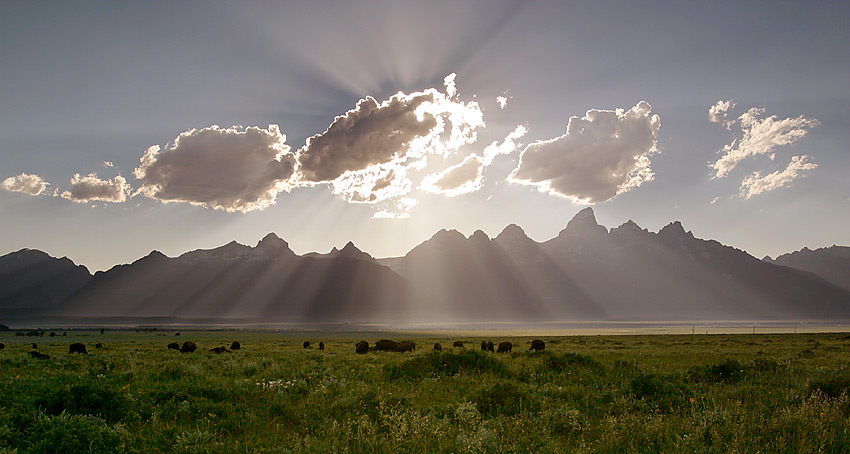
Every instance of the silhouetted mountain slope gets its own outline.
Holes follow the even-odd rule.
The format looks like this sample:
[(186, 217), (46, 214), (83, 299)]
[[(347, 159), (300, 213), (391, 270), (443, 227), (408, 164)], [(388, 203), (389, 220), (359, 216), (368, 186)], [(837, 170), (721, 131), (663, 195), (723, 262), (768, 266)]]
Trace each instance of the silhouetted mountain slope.
[[(54, 259), (38, 251), (24, 251), (0, 257), (0, 295), (4, 295), (3, 304), (19, 311), (48, 308), (55, 315), (89, 318), (122, 317), (178, 317), (188, 319), (246, 319), (283, 322), (500, 321), (776, 319), (850, 319), (850, 290), (835, 284), (847, 284), (847, 248), (800, 252), (779, 257), (775, 263), (756, 259), (745, 252), (710, 240), (698, 239), (676, 220), (654, 234), (630, 221), (610, 230), (598, 224), (591, 208), (581, 210), (556, 237), (540, 244), (529, 238), (519, 226), (509, 225), (493, 240), (480, 230), (467, 237), (455, 230), (442, 230), (403, 257), (377, 260), (351, 243), (325, 254), (296, 255), (285, 241), (270, 233), (254, 247), (232, 242), (214, 249), (191, 251), (173, 259), (155, 251), (135, 262), (89, 276), (87, 271), (66, 259)], [(792, 262), (801, 269), (775, 264)]]
[(630, 221), (608, 232), (596, 223), (590, 208), (579, 213), (558, 236), (542, 245), (548, 255), (614, 318), (677, 319), (828, 318), (832, 316), (850, 317), (850, 294), (813, 276), (763, 262), (742, 251), (721, 244), (715, 241), (697, 239), (677, 221), (666, 226), (657, 233), (648, 232)]
[(122, 265), (96, 274), (90, 283), (69, 299), (61, 313), (81, 317), (101, 317), (106, 315), (126, 317), (237, 318), (265, 319), (271, 321), (296, 321), (303, 322), (392, 320), (407, 312), (409, 284), (389, 269), (378, 264), (351, 244), (344, 249), (345, 253), (324, 257), (299, 257), (292, 252), (284, 241), (270, 235), (253, 248), (233, 242), (215, 249), (191, 251), (176, 258), (169, 258), (156, 251), (130, 265)]
[(54, 258), (41, 251), (28, 249), (24, 249), (0, 257), (0, 311), (9, 312), (13, 310), (37, 310), (53, 308), (86, 284), (92, 278), (86, 266), (76, 265), (68, 258)]
[(850, 247), (838, 246), (811, 250), (805, 247), (799, 251), (778, 256), (775, 261), (767, 257), (763, 260), (767, 262), (814, 273), (834, 284), (850, 291)]

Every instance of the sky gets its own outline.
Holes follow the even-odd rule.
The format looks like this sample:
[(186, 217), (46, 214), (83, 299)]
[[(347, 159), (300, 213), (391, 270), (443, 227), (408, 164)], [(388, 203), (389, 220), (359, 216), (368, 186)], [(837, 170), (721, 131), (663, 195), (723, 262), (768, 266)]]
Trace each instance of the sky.
[(846, 105), (850, 104), (850, 2), (536, 2), (487, 0), (458, 2), (384, 1), (325, 2), (13, 1), (0, 3), (0, 255), (28, 247), (69, 258), (93, 271), (131, 262), (156, 249), (170, 256), (233, 241), (253, 246), (270, 231), (285, 239), (296, 253), (325, 252), (349, 241), (376, 257), (401, 256), (442, 229), (456, 229), (469, 236), (479, 228), (493, 238), (508, 224), (519, 224), (533, 240), (545, 241), (555, 236), (579, 210), (592, 205), (600, 224), (613, 228), (630, 219), (652, 232), (677, 219), (698, 237), (714, 239), (762, 258), (801, 249), (850, 244), (850, 131)]

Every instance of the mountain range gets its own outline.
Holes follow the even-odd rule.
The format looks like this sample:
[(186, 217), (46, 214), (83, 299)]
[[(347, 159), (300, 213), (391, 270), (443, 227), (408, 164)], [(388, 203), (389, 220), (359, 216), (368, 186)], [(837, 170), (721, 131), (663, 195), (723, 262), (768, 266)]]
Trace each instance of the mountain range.
[(7, 319), (48, 317), (81, 320), (216, 320), (309, 323), (549, 321), (616, 320), (743, 320), (850, 319), (850, 248), (837, 246), (813, 251), (809, 249), (761, 260), (718, 241), (698, 239), (677, 221), (653, 233), (630, 221), (610, 230), (598, 224), (591, 208), (580, 211), (555, 238), (539, 243), (529, 238), (519, 226), (509, 225), (493, 239), (480, 230), (467, 237), (454, 230), (441, 230), (402, 257), (376, 259), (349, 243), (326, 254), (296, 255), (285, 241), (270, 233), (253, 247), (232, 242), (212, 250), (195, 250), (173, 258), (156, 251), (130, 264), (120, 265), (93, 275), (67, 258), (55, 259), (40, 251), (26, 249), (0, 257), (0, 316)]

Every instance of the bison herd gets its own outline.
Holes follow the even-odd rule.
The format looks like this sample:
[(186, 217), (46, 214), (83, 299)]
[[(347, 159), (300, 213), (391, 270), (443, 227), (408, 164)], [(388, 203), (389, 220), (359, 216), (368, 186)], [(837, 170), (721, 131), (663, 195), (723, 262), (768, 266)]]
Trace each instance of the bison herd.
[[(387, 339), (381, 339), (371, 346), (364, 339), (355, 344), (355, 353), (360, 354), (365, 354), (369, 352), (411, 352), (415, 350), (416, 344), (410, 341), (403, 341), (399, 342)], [(481, 340), (480, 349), (486, 352), (511, 353), (514, 346), (511, 342), (506, 341), (495, 344), (491, 341)], [(196, 351), (198, 347), (194, 341), (185, 341), (182, 345), (176, 342), (172, 342), (167, 345), (168, 350), (178, 350), (182, 353), (191, 353)], [(209, 351), (217, 354), (228, 353), (241, 349), (240, 341), (233, 341), (229, 349), (224, 346), (212, 347)], [(86, 346), (81, 343), (71, 343), (69, 347), (69, 353), (87, 354)], [(536, 338), (531, 343), (530, 351), (540, 352), (545, 350), (545, 342)], [(32, 357), (40, 359), (50, 359), (49, 355), (36, 352), (37, 344), (32, 344), (33, 351), (28, 352)], [(464, 341), (454, 341), (452, 346), (459, 349), (464, 347)], [(437, 341), (433, 346), (433, 351), (442, 351), (442, 345)], [(311, 348), (311, 341), (304, 341), (301, 346), (306, 349)], [(325, 350), (324, 342), (319, 342), (318, 349)], [(104, 346), (100, 343), (96, 343), (95, 348), (99, 349)], [(4, 344), (0, 343), (0, 349), (6, 348)]]
[[(355, 344), (355, 352), (359, 354), (364, 354), (373, 351), (402, 352), (413, 351), (415, 348), (415, 343), (407, 341), (398, 342), (386, 339), (383, 339), (376, 342), (374, 346), (370, 346), (368, 342), (363, 339)], [(497, 347), (492, 341), (481, 341), (481, 350), (485, 351), (501, 353), (510, 353), (513, 348), (512, 342), (500, 342)], [(539, 352), (545, 350), (545, 342), (541, 340), (537, 339), (531, 342), (530, 350)], [(433, 347), (433, 351), (442, 351), (442, 345), (437, 341)], [(455, 341), (452, 346), (463, 348), (465, 342), (461, 341)]]

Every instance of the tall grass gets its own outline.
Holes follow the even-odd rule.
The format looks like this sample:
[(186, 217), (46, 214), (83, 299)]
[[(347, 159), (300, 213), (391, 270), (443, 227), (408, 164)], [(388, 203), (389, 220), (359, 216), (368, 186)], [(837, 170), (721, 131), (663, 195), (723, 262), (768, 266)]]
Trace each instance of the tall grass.
[[(0, 338), (8, 347), (0, 352), (0, 453), (76, 452), (261, 453), (492, 452), (579, 453), (636, 452), (850, 452), (850, 339), (842, 334), (801, 335), (564, 337), (547, 339), (546, 353), (518, 351), (505, 355), (455, 348), (441, 352), (375, 353), (356, 355), (352, 336), (311, 333), (324, 339), (326, 351), (301, 348), (305, 335), (233, 332), (183, 332), (180, 339), (198, 341), (200, 351), (187, 355), (165, 348), (173, 338), (155, 333), (70, 331), (69, 335), (38, 346), (52, 358), (36, 361), (27, 354), (30, 345), (3, 333)], [(68, 355), (68, 342), (105, 343), (87, 355)], [(206, 349), (239, 340), (244, 348), (231, 354), (214, 355)], [(416, 343), (452, 345), (452, 339), (420, 337)], [(515, 345), (526, 345), (530, 339), (511, 338)]]

